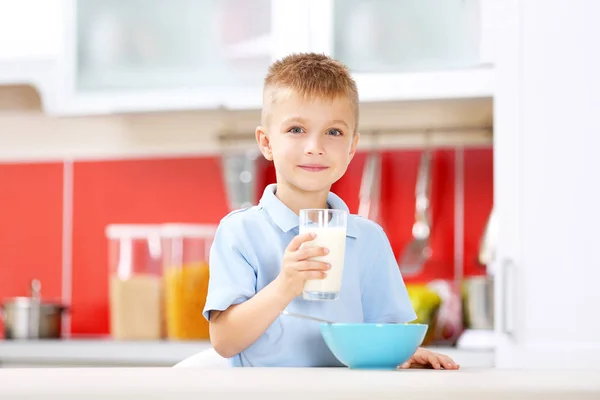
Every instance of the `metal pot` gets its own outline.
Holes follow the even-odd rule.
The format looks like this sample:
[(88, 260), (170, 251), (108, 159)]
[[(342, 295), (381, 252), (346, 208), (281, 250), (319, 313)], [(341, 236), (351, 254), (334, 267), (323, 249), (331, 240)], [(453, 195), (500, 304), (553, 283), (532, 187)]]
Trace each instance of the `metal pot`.
[(484, 329), (491, 330), (494, 326), (494, 282), (492, 276), (480, 276), (469, 278), (465, 280), (463, 290), (463, 308), (465, 323), (466, 327), (472, 329)]
[(48, 302), (42, 302), (40, 299), (40, 291), (41, 285), (38, 280), (33, 280), (31, 284), (32, 288), (32, 297), (18, 297), (6, 300), (0, 307), (0, 315), (4, 322), (4, 331), (5, 339), (59, 339), (62, 335), (61, 326), (63, 313), (66, 311), (66, 307), (58, 303)]

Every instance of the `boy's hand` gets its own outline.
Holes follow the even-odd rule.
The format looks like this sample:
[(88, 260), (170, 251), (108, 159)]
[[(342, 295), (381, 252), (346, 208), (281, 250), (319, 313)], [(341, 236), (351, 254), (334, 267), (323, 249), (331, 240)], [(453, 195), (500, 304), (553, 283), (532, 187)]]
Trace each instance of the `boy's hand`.
[(456, 370), (460, 368), (460, 366), (454, 362), (451, 358), (445, 355), (439, 354), (423, 348), (418, 348), (410, 360), (400, 366), (401, 369), (405, 369), (413, 367), (431, 367), (435, 369), (439, 369)]
[(300, 248), (302, 244), (315, 238), (315, 233), (306, 233), (297, 236), (292, 240), (286, 249), (283, 258), (281, 271), (277, 279), (280, 288), (286, 296), (290, 296), (290, 300), (302, 293), (306, 281), (310, 279), (323, 279), (326, 275), (326, 271), (331, 268), (328, 263), (307, 259), (315, 257), (326, 255), (328, 250), (321, 247), (306, 247)]

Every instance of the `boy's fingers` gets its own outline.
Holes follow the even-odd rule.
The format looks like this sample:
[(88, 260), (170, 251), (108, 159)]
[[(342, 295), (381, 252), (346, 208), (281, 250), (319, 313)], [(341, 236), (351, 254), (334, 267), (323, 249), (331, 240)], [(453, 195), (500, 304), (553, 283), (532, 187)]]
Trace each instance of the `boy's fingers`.
[(299, 249), (296, 254), (297, 260), (304, 260), (315, 257), (322, 256), (323, 256), (329, 253), (328, 249), (321, 247), (306, 247)]
[(292, 240), (287, 247), (287, 251), (297, 251), (303, 243), (311, 240), (315, 238), (315, 234), (311, 232), (307, 233), (306, 233), (298, 235), (292, 239)]
[(434, 369), (441, 369), (441, 366), (438, 357), (434, 354), (430, 354), (428, 358), (428, 360), (431, 365)]
[(305, 279), (323, 279), (326, 277), (326, 273), (322, 271), (319, 271), (312, 270), (308, 271), (303, 271), (301, 272), (304, 276)]
[(441, 356), (440, 359), (441, 365), (446, 369), (458, 369), (458, 365), (454, 363), (452, 359), (450, 357), (446, 356)]
[(331, 265), (325, 262), (309, 260), (301, 261), (293, 264), (291, 267), (299, 271), (326, 271), (330, 269)]

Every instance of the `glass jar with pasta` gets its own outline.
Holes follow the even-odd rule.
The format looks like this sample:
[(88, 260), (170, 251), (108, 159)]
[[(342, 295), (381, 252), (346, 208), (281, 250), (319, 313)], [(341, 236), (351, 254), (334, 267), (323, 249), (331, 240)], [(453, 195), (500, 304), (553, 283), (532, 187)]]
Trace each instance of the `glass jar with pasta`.
[(202, 314), (208, 290), (209, 272), (209, 254), (216, 229), (215, 225), (181, 224), (166, 224), (161, 227), (161, 232), (164, 290), (166, 328), (167, 338), (173, 340), (198, 340), (209, 339), (209, 326)]
[(105, 231), (108, 240), (109, 292), (110, 332), (113, 339), (120, 340), (158, 340), (164, 337), (163, 309), (163, 289), (160, 234), (160, 225), (126, 224), (112, 224), (107, 226)]

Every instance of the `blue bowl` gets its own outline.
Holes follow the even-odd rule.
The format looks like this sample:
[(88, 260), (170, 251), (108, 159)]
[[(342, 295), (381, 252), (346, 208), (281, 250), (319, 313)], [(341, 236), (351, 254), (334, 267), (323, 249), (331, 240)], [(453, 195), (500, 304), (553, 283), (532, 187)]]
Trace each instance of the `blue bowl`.
[(408, 360), (422, 343), (429, 326), (425, 324), (406, 324), (334, 323), (334, 324), (321, 324), (321, 333), (328, 347), (340, 362), (350, 368), (357, 369), (395, 369)]

